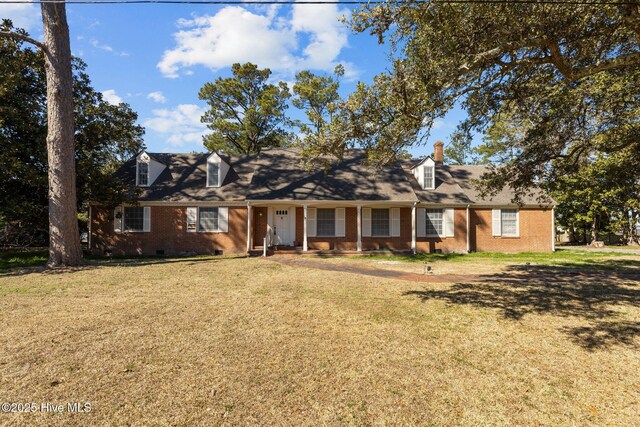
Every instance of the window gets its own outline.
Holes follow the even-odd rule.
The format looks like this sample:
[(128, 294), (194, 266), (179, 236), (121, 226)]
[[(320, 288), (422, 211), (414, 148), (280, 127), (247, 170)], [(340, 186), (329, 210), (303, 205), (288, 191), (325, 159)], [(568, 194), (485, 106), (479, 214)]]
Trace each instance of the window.
[(501, 234), (504, 236), (517, 236), (518, 234), (517, 230), (518, 226), (517, 221), (518, 209), (501, 209)]
[(138, 185), (141, 186), (148, 186), (148, 175), (149, 164), (145, 162), (138, 162), (137, 165), (137, 175)]
[(371, 209), (371, 226), (372, 236), (389, 236), (389, 209)]
[(443, 209), (426, 209), (426, 236), (436, 236), (443, 235)]
[(434, 175), (434, 166), (428, 166), (426, 165), (423, 167), (424, 171), (424, 188), (427, 189), (431, 189), (435, 188)]
[(318, 236), (331, 237), (335, 236), (335, 209), (317, 209), (317, 230), (316, 235)]
[(208, 164), (208, 169), (207, 186), (214, 187), (216, 187), (220, 185), (219, 180), (219, 173), (220, 167), (219, 163), (211, 162), (209, 163)]
[(124, 207), (124, 231), (134, 231), (138, 232), (144, 230), (144, 207)]
[(219, 227), (219, 221), (218, 208), (213, 208), (209, 207), (207, 208), (203, 207), (199, 209), (199, 231), (218, 231)]

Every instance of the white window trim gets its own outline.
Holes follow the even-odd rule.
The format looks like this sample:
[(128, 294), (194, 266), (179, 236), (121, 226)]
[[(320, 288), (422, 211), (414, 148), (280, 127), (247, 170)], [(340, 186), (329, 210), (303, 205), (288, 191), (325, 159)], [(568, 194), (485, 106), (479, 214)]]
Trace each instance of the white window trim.
[[(218, 207), (198, 207), (197, 216), (197, 220), (196, 225), (198, 234), (199, 233), (219, 233), (220, 231), (220, 212)], [(208, 230), (202, 229), (200, 224), (201, 216), (201, 209), (204, 209), (202, 208), (209, 209), (207, 208), (212, 208), (217, 209), (217, 228), (214, 230)]]
[[(206, 170), (207, 168), (207, 177), (206, 186), (210, 188), (216, 188), (221, 187), (221, 180), (222, 166), (221, 161), (212, 160), (208, 160)], [(216, 185), (210, 185), (209, 182), (209, 165), (211, 164), (217, 164), (218, 168), (218, 184)]]
[[(504, 209), (500, 209), (500, 235), (501, 237), (512, 238), (518, 238), (520, 237), (519, 228), (520, 224), (519, 217), (520, 210), (516, 208), (502, 208)], [(516, 216), (516, 222), (515, 233), (511, 234), (505, 234), (502, 229), (503, 229), (502, 211), (504, 210), (515, 210)]]
[[(150, 185), (150, 171), (151, 167), (150, 162), (149, 160), (144, 160), (138, 159), (136, 162), (136, 186), (143, 187), (149, 187)], [(147, 166), (147, 184), (140, 184), (139, 179), (139, 165), (142, 164), (146, 164)]]
[[(203, 206), (199, 207), (187, 207), (185, 211), (186, 211), (186, 224), (185, 228), (186, 232), (191, 233), (204, 233), (208, 234), (215, 233), (228, 233), (228, 213), (229, 215), (228, 207), (224, 206)], [(204, 230), (200, 228), (200, 208), (214, 208), (218, 209), (218, 228), (215, 230)], [(195, 209), (195, 229), (189, 229), (189, 225), (190, 217)], [(226, 229), (220, 225), (226, 224)]]
[[(151, 206), (123, 206), (121, 210), (121, 233), (145, 233), (150, 232), (151, 212)], [(135, 208), (138, 207), (143, 207), (143, 228), (140, 230), (127, 230), (125, 222), (125, 210), (128, 208)]]
[[(427, 164), (423, 165), (423, 177), (424, 185), (423, 189), (426, 189), (431, 190), (435, 189), (435, 165), (425, 165)], [(431, 169), (432, 173), (431, 178), (431, 182), (427, 182), (426, 177), (426, 171), (427, 169)]]
[[(315, 237), (324, 238), (328, 238), (343, 237), (345, 236), (338, 236), (338, 231), (339, 233), (337, 221), (338, 223), (338, 216), (337, 209), (335, 208), (316, 208), (316, 212), (315, 220), (316, 230)], [(318, 234), (317, 228), (318, 222), (318, 209), (322, 209), (323, 210), (325, 209), (334, 211), (334, 231), (333, 235), (322, 235)]]
[[(373, 238), (380, 237), (391, 237), (392, 219), (391, 210), (388, 208), (371, 208), (371, 236), (369, 237), (375, 237)], [(388, 214), (388, 233), (383, 235), (384, 234), (375, 234), (373, 228), (373, 222), (374, 224), (373, 215), (373, 210), (387, 210)]]
[[(443, 208), (425, 208), (425, 237), (431, 237), (429, 238), (440, 237), (445, 237), (445, 209)], [(428, 219), (429, 210), (437, 210), (441, 211), (442, 217), (442, 234), (437, 233), (435, 234), (430, 234), (427, 232), (428, 228), (426, 225), (426, 223), (429, 218)]]

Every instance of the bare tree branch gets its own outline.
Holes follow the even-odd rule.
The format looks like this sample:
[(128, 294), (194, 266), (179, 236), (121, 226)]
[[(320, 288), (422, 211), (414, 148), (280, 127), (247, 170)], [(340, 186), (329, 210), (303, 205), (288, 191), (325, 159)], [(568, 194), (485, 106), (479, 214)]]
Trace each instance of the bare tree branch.
[(7, 31), (0, 31), (0, 37), (4, 38), (17, 39), (30, 43), (41, 49), (44, 52), (48, 54), (48, 50), (46, 46), (42, 43), (30, 37), (20, 33)]

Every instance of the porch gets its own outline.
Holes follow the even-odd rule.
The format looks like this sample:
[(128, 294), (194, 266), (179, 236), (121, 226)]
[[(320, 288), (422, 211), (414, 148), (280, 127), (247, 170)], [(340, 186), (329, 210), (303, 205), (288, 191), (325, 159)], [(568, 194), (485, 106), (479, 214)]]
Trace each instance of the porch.
[(248, 204), (248, 225), (247, 252), (254, 255), (291, 254), (340, 255), (414, 253), (416, 245), (415, 239), (416, 209), (415, 202), (394, 203), (383, 201), (356, 203), (322, 202), (293, 204), (289, 202), (253, 203)]
[(263, 256), (292, 255), (329, 256), (358, 256), (381, 255), (386, 255), (390, 256), (397, 255), (405, 255), (412, 254), (413, 250), (365, 250), (361, 251), (355, 250), (342, 250), (338, 249), (332, 250), (308, 249), (306, 251), (301, 247), (290, 247), (274, 246), (267, 249), (266, 254), (263, 246), (256, 246), (253, 250), (249, 251), (249, 256)]

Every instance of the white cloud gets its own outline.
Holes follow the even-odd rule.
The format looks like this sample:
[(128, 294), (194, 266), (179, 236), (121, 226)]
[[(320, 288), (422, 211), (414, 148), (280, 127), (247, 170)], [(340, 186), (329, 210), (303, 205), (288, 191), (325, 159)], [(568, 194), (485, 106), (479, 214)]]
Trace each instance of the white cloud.
[[(98, 49), (100, 49), (118, 56), (128, 56), (130, 55), (126, 52), (122, 51), (118, 51), (109, 45), (101, 43), (96, 39), (94, 38), (89, 41), (91, 45)], [(83, 36), (79, 36), (78, 39), (81, 40)]]
[(148, 99), (152, 99), (154, 101), (158, 103), (164, 103), (166, 102), (166, 98), (162, 93), (161, 91), (156, 91), (149, 93), (147, 96)]
[(38, 7), (34, 4), (8, 4), (1, 0), (0, 1), (0, 19), (11, 19), (15, 28), (22, 28), (28, 31), (32, 31), (33, 29), (37, 28), (41, 21), (40, 7)]
[[(347, 27), (338, 21), (339, 17), (348, 13), (348, 9), (339, 9), (337, 5), (294, 5), (288, 17), (277, 16), (278, 6), (269, 7), (262, 13), (255, 13), (238, 6), (230, 6), (223, 8), (214, 15), (199, 16), (189, 20), (179, 20), (178, 24), (182, 29), (174, 34), (176, 48), (165, 51), (158, 65), (159, 70), (167, 77), (175, 77), (189, 72), (188, 68), (199, 65), (207, 67), (214, 71), (231, 65), (235, 63), (252, 62), (261, 67), (267, 67), (278, 74), (291, 75), (300, 70), (308, 68), (316, 70), (331, 71), (341, 61), (337, 59), (342, 49), (348, 45)], [(348, 63), (342, 63), (348, 71), (347, 78), (353, 74), (353, 66)], [(306, 45), (300, 47), (300, 39), (306, 40)]]
[(143, 125), (147, 128), (161, 135), (170, 147), (183, 149), (188, 148), (196, 150), (202, 150), (202, 137), (209, 132), (205, 124), (201, 123), (200, 118), (206, 110), (198, 105), (190, 104), (181, 104), (173, 109), (157, 109), (152, 111), (153, 117), (144, 121)]
[(103, 99), (109, 103), (115, 105), (119, 104), (119, 103), (123, 102), (122, 98), (115, 93), (117, 92), (113, 89), (110, 89), (102, 91)]
[(446, 129), (453, 129), (456, 127), (450, 123), (446, 122), (443, 120), (435, 120), (432, 125), (431, 129), (433, 130)]

